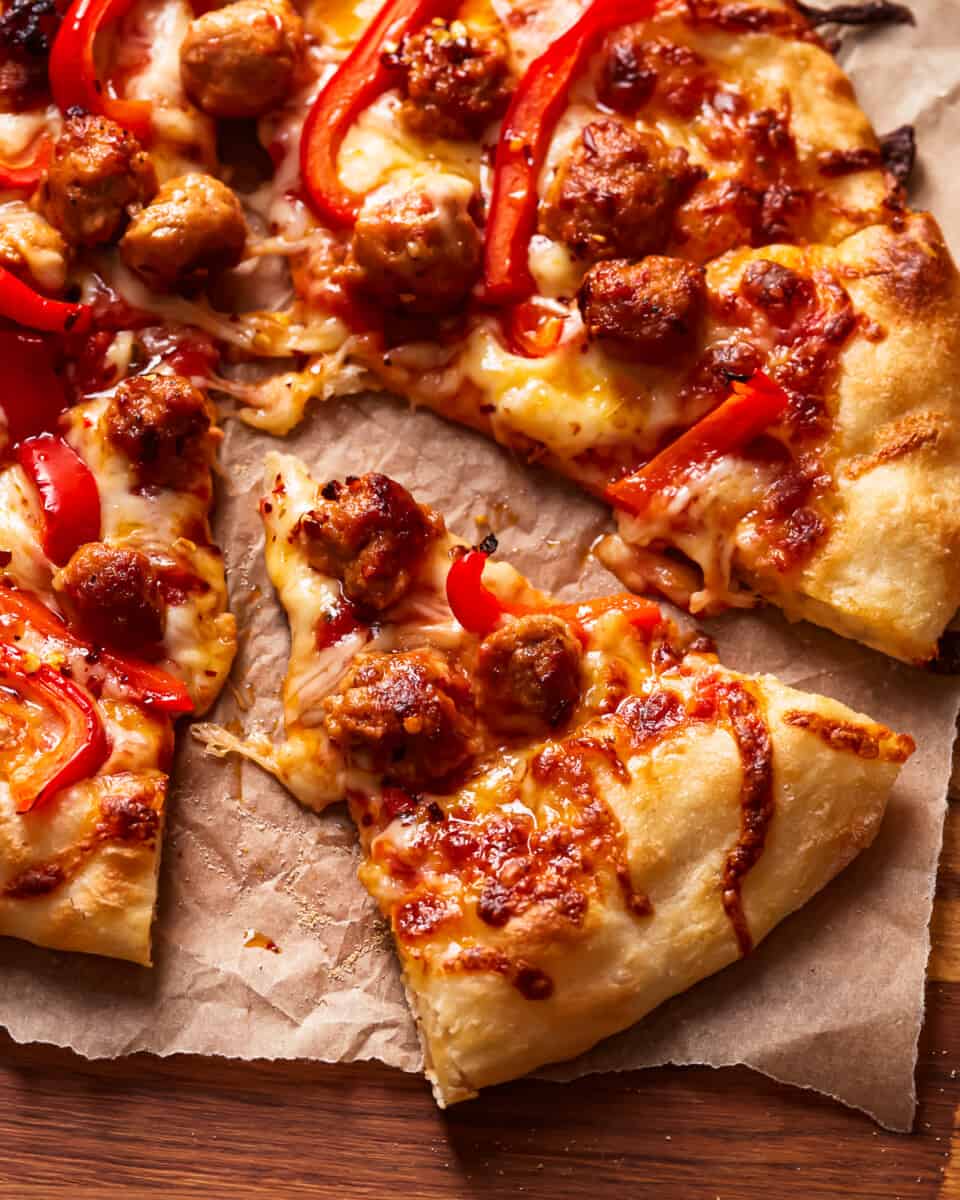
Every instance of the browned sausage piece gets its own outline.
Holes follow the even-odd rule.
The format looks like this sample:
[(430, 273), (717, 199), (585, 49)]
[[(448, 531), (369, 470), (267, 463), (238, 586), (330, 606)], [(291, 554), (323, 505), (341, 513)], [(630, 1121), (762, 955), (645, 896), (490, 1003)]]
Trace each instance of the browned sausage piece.
[(565, 243), (577, 255), (594, 261), (617, 257), (637, 258), (663, 248), (669, 236), (675, 210), (703, 172), (689, 164), (686, 150), (670, 147), (655, 133), (632, 132), (616, 121), (600, 121), (585, 125), (580, 142), (558, 170), (542, 219), (543, 229), (550, 236)]
[(246, 224), (240, 204), (233, 191), (214, 177), (199, 172), (173, 178), (161, 187), (153, 201), (134, 218), (120, 243), (120, 251), (125, 262), (151, 286), (165, 290), (202, 283), (209, 275), (236, 265), (243, 255), (246, 237)]
[(790, 324), (795, 318), (799, 310), (807, 305), (813, 297), (813, 286), (810, 280), (804, 278), (791, 269), (780, 264), (766, 259), (759, 259), (750, 263), (744, 272), (740, 286), (744, 297), (763, 310), (775, 325), (782, 326)]
[(437, 180), (429, 190), (413, 190), (363, 208), (356, 223), (352, 251), (352, 285), (362, 293), (392, 309), (425, 314), (445, 314), (462, 306), (479, 275), (482, 250), (482, 235), (467, 208), (473, 191), (463, 179), (451, 179), (449, 184)]
[(98, 543), (89, 543), (80, 547), (60, 573), (57, 582), (60, 597), (67, 612), (96, 644), (151, 657), (155, 654), (164, 632), (165, 607), (158, 580), (148, 558), (137, 550)]
[(754, 245), (762, 219), (763, 197), (757, 191), (735, 180), (712, 180), (699, 185), (677, 211), (675, 226), (675, 245), (685, 258), (704, 263), (737, 247)]
[(465, 23), (436, 21), (403, 40), (398, 52), (387, 60), (404, 71), (402, 86), (405, 100), (399, 112), (407, 127), (423, 138), (471, 139), (480, 137), (486, 126), (503, 115), (509, 99), (507, 55), (503, 43), (497, 38), (469, 32)]
[(665, 107), (678, 115), (690, 117), (701, 107), (708, 81), (703, 58), (691, 49), (661, 38), (644, 39), (644, 25), (622, 27), (608, 35), (601, 50), (597, 90), (599, 100), (615, 111), (631, 115), (635, 114), (656, 95)]
[(567, 721), (579, 701), (581, 693), (581, 649), (566, 623), (554, 615), (538, 614), (519, 618), (486, 637), (480, 646), (477, 669), (480, 711), (489, 725), (503, 732), (539, 734), (556, 729)]
[(303, 24), (297, 12), (284, 0), (240, 0), (207, 12), (192, 22), (180, 50), (181, 76), (184, 89), (200, 109), (217, 118), (255, 118), (274, 108), (290, 94), (303, 52), (304, 39)]
[(409, 589), (428, 548), (443, 526), (439, 518), (417, 503), (407, 490), (383, 474), (369, 473), (359, 478), (348, 478), (345, 485), (333, 480), (322, 489), (320, 503), (300, 519), (297, 529), (312, 567), (342, 581), (345, 595), (360, 607), (381, 612), (402, 597)]
[(213, 421), (213, 410), (205, 395), (182, 375), (146, 374), (127, 378), (117, 387), (105, 412), (107, 439), (129, 458), (142, 482), (159, 486), (176, 487), (188, 485), (197, 471), (207, 466), (212, 449), (209, 434)]
[(337, 693), (325, 699), (325, 727), (332, 740), (342, 746), (356, 765), (382, 773), (392, 780), (416, 790), (440, 781), (465, 764), (478, 750), (470, 685), (464, 673), (437, 650), (424, 649), (405, 652), (371, 653), (358, 658)]
[(153, 164), (136, 138), (115, 122), (105, 117), (90, 115), (78, 110), (70, 110), (55, 146), (46, 175), (38, 191), (37, 202), (41, 212), (72, 244), (86, 246), (108, 243), (119, 237), (131, 216), (154, 195), (158, 186)]
[(586, 273), (578, 299), (589, 338), (600, 342), (613, 353), (631, 360), (651, 364), (663, 364), (690, 349), (696, 340), (705, 306), (705, 274), (703, 268), (674, 257), (649, 256), (634, 264), (620, 260), (596, 264)]

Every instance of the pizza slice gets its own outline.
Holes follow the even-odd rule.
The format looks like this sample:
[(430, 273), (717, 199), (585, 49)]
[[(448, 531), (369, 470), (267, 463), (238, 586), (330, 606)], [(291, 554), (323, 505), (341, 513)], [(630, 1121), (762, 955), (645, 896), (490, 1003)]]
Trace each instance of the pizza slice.
[[(190, 378), (176, 372), (156, 351), (190, 357), (174, 331), (153, 327), (108, 337), (105, 349), (112, 364), (154, 363), (150, 370), (128, 373), (112, 387), (84, 378), (77, 358), (55, 370), (64, 348), (55, 336), (4, 328), (0, 337), (8, 387), (0, 404), (5, 419), (0, 444), (0, 933), (45, 945), (148, 963), (176, 719), (209, 707), (227, 676), (235, 648), (235, 621), (227, 611), (223, 559), (210, 537), (211, 469), (220, 436), (211, 402)], [(76, 320), (87, 323), (87, 311), (74, 305)]]
[(241, 752), (275, 774), (303, 803), (317, 810), (346, 797), (364, 850), (360, 877), (391, 926), (438, 1104), (446, 1105), (547, 1063), (574, 1056), (751, 950), (780, 920), (811, 897), (872, 841), (911, 741), (825, 697), (796, 692), (769, 676), (748, 676), (722, 668), (705, 638), (681, 635), (653, 603), (628, 593), (565, 605), (538, 591), (506, 563), (492, 560), (493, 539), (472, 549), (446, 532), (442, 519), (389, 478), (375, 474), (317, 485), (297, 458), (269, 455), (261, 504), (268, 569), (291, 625), (291, 652), (284, 690), (285, 740), (248, 742), (212, 725), (195, 730), (213, 753)]

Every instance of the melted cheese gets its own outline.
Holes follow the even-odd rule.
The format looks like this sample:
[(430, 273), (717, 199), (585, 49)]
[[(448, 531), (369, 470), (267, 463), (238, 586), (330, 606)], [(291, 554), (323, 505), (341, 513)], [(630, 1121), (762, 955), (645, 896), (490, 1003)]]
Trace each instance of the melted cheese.
[(152, 106), (152, 122), (156, 140), (152, 152), (161, 182), (196, 167), (199, 162), (211, 167), (215, 162), (215, 126), (212, 119), (195, 108), (186, 97), (180, 77), (180, 48), (193, 18), (193, 12), (186, 0), (141, 0), (124, 23), (124, 33), (119, 40), (116, 56), (117, 65), (122, 69), (126, 57), (136, 62), (146, 54), (146, 64), (130, 74), (126, 82), (125, 94), (128, 98), (148, 100)]

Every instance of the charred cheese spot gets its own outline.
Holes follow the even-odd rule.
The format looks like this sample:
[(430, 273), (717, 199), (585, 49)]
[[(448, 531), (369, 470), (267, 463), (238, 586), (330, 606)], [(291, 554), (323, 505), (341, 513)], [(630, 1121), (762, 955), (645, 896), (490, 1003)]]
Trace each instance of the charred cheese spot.
[(846, 751), (865, 759), (879, 759), (886, 762), (904, 763), (915, 750), (915, 743), (909, 735), (894, 734), (891, 730), (879, 725), (870, 727), (841, 720), (835, 720), (814, 712), (799, 711), (794, 710), (785, 713), (783, 719), (786, 724), (808, 730), (833, 749)]

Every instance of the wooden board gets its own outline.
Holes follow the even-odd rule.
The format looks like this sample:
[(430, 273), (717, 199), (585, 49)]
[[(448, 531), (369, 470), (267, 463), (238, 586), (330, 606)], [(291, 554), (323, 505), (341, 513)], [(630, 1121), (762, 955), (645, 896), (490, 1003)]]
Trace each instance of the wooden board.
[(951, 804), (933, 924), (934, 938), (918, 1076), (920, 1104), (914, 1136), (884, 1134), (865, 1117), (811, 1094), (773, 1083), (745, 1069), (669, 1068), (583, 1079), (567, 1086), (525, 1081), (500, 1087), (443, 1115), (436, 1110), (421, 1080), (374, 1066), (338, 1067), (298, 1064), (244, 1064), (179, 1056), (164, 1060), (143, 1055), (111, 1062), (90, 1062), (51, 1047), (20, 1046), (0, 1037), (0, 1200), (135, 1200), (153, 1195), (186, 1200), (281, 1200), (403, 1197), (408, 1200), (514, 1197), (590, 1200), (753, 1200), (813, 1200), (846, 1196), (864, 1200), (960, 1200), (960, 1011), (960, 797)]

